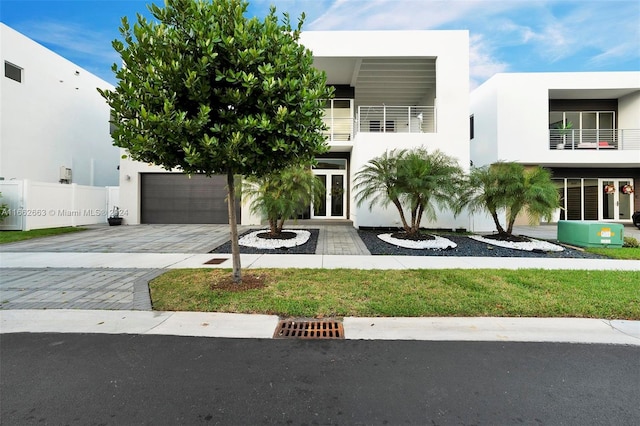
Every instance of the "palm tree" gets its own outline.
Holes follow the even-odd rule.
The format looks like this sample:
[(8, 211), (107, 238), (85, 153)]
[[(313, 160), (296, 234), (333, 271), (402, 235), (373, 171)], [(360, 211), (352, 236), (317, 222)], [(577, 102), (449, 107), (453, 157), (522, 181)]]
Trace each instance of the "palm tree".
[[(467, 183), (467, 187), (460, 196), (456, 210), (458, 214), (465, 206), (471, 213), (488, 212), (495, 223), (498, 234), (503, 235), (511, 235), (516, 218), (520, 212), (524, 210), (528, 211), (531, 223), (536, 223), (543, 217), (549, 220), (553, 212), (559, 205), (559, 196), (556, 188), (552, 181), (550, 172), (542, 167), (537, 167), (526, 169), (523, 165), (512, 162), (498, 162), (488, 166), (472, 169)], [(499, 220), (498, 214), (501, 210), (506, 210), (507, 226), (506, 231)]]
[(368, 207), (371, 211), (376, 204), (385, 207), (392, 203), (396, 206), (400, 215), (403, 227), (406, 230), (409, 226), (406, 220), (400, 199), (400, 195), (397, 172), (397, 164), (399, 159), (406, 155), (406, 150), (392, 150), (370, 160), (355, 176), (353, 190), (356, 191), (355, 195), (355, 199), (359, 208), (366, 200), (370, 200)]
[[(368, 199), (370, 211), (377, 203), (385, 207), (391, 202), (398, 210), (404, 230), (409, 238), (419, 234), (419, 230), (423, 215), (432, 221), (436, 220), (436, 208), (448, 208), (455, 205), (456, 194), (461, 188), (463, 172), (455, 159), (439, 151), (429, 154), (423, 147), (411, 150), (393, 150), (373, 159), (356, 174), (354, 189), (356, 201), (359, 207)], [(410, 220), (406, 221), (405, 208), (410, 212)]]
[(252, 213), (265, 215), (269, 224), (270, 236), (279, 236), (286, 220), (293, 218), (302, 213), (313, 202), (318, 204), (325, 190), (322, 182), (318, 180), (309, 167), (303, 166), (295, 166), (269, 174), (261, 178), (248, 177), (242, 187), (242, 194), (252, 199), (250, 206)]

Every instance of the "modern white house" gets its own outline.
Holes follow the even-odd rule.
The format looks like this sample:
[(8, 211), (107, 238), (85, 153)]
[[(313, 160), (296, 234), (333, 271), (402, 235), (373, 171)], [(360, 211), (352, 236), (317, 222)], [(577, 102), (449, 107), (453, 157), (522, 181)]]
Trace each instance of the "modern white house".
[(24, 179), (52, 183), (72, 183), (91, 186), (102, 186), (117, 185), (119, 180), (119, 149), (113, 146), (110, 134), (110, 108), (96, 88), (111, 89), (112, 85), (85, 70), (4, 24), (0, 23), (1, 54), (3, 65), (3, 75), (0, 81), (0, 178), (5, 180)]
[(0, 230), (24, 230), (52, 227), (104, 223), (117, 198), (117, 187), (119, 180), (119, 149), (114, 147), (110, 133), (110, 107), (96, 89), (112, 89), (112, 85), (53, 52), (4, 24), (0, 23), (0, 54), (3, 65), (3, 74), (0, 80), (0, 181), (1, 203), (8, 205), (10, 214), (0, 225)]
[[(306, 218), (332, 220), (352, 220), (355, 227), (399, 226), (399, 218), (394, 206), (369, 211), (366, 205), (358, 207), (354, 201), (352, 182), (357, 172), (371, 159), (393, 149), (424, 147), (429, 151), (440, 150), (456, 159), (466, 171), (469, 167), (469, 39), (467, 31), (343, 31), (317, 32), (303, 32), (301, 42), (313, 52), (315, 66), (327, 73), (327, 83), (335, 87), (335, 97), (326, 103), (325, 118), (328, 128), (326, 135), (331, 151), (319, 158), (314, 173), (324, 182), (327, 189), (325, 200), (321, 205), (311, 206)], [(129, 212), (125, 223), (227, 223), (224, 178), (194, 176), (190, 179), (180, 173), (168, 173), (160, 168), (125, 159), (121, 161), (120, 205)], [(450, 228), (470, 228), (469, 218), (464, 216), (454, 218), (450, 211), (438, 213), (438, 223), (422, 222), (425, 227)], [(242, 224), (259, 224), (261, 218), (250, 215), (245, 203), (241, 212)]]
[(640, 72), (571, 72), (567, 73), (527, 73), (497, 74), (473, 91), (470, 98), (471, 139), (470, 144), (471, 160), (474, 166), (483, 166), (499, 160), (518, 162), (527, 166), (541, 165), (549, 169), (557, 186), (562, 204), (559, 219), (611, 221), (622, 223), (631, 222), (633, 212), (640, 209), (640, 195), (636, 187), (640, 180)]

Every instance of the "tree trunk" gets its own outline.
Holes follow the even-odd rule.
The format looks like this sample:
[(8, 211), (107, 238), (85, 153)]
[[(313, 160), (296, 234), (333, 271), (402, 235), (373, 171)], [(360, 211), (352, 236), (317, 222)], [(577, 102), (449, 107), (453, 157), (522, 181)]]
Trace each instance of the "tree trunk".
[(271, 237), (276, 236), (278, 232), (277, 229), (277, 218), (275, 219), (271, 218), (267, 221), (269, 221), (269, 234)]
[(499, 234), (506, 234), (506, 232), (500, 223), (496, 212), (495, 211), (491, 211), (491, 215), (493, 219)]
[(417, 215), (416, 224), (415, 228), (416, 234), (419, 233), (420, 226), (424, 211), (422, 204), (420, 206), (419, 204)]
[(230, 234), (233, 268), (232, 276), (235, 283), (239, 283), (242, 281), (241, 270), (240, 252), (239, 248), (236, 212), (236, 208), (235, 185), (233, 172), (229, 170), (227, 173), (228, 207), (228, 211), (230, 228)]
[(401, 204), (397, 198), (394, 199), (392, 199), (393, 204), (395, 205), (400, 215), (403, 227), (404, 228), (405, 232), (409, 233), (411, 227), (407, 224), (405, 216)]
[(515, 215), (514, 217), (510, 217), (509, 220), (508, 227), (506, 232), (511, 235), (513, 231), (513, 227), (516, 219)]
[(417, 206), (411, 208), (411, 224), (410, 231), (407, 233), (410, 235), (415, 235), (418, 227), (416, 223), (417, 217)]

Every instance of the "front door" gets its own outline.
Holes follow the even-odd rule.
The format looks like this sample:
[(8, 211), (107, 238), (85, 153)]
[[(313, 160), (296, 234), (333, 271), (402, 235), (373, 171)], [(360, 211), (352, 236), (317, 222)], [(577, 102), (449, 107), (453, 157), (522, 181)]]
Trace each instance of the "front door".
[(316, 205), (312, 205), (311, 214), (311, 219), (346, 219), (346, 170), (332, 170), (314, 169), (313, 172), (319, 180), (323, 183), (325, 190), (320, 203)]
[(601, 220), (622, 221), (630, 221), (633, 213), (633, 195), (630, 191), (633, 186), (633, 179), (600, 179), (601, 196), (599, 204), (601, 215)]

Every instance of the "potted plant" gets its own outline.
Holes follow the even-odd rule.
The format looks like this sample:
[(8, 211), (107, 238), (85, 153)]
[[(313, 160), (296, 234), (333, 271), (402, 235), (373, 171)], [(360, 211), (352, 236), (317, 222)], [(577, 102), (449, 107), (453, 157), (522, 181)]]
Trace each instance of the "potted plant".
[(112, 215), (108, 217), (108, 222), (110, 226), (118, 226), (122, 224), (122, 217), (120, 217), (119, 213), (119, 209), (116, 205), (116, 207), (114, 207), (113, 213)]

